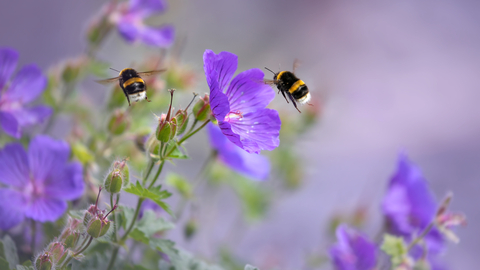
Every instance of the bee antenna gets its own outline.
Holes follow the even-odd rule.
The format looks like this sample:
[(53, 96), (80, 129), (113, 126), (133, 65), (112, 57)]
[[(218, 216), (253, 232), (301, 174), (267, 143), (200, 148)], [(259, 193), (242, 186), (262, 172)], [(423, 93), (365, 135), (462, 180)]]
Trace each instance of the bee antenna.
[(274, 72), (270, 69), (266, 67), (264, 68), (271, 72), (275, 75), (277, 73)]
[(116, 71), (117, 72), (121, 72), (118, 70), (110, 67), (110, 69)]

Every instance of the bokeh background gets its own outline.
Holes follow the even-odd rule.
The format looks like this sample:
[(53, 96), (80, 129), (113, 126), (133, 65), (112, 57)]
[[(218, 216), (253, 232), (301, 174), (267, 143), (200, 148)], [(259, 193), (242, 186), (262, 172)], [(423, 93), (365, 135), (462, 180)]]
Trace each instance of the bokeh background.
[[(304, 164), (305, 176), (299, 189), (276, 198), (264, 221), (251, 224), (238, 221), (240, 209), (233, 194), (227, 190), (205, 201), (212, 210), (209, 215), (198, 217), (201, 228), (194, 241), (184, 242), (178, 229), (173, 235), (180, 245), (197, 254), (214, 260), (219, 247), (227, 246), (239, 257), (264, 269), (306, 269), (306, 258), (312, 255), (324, 256), (333, 239), (328, 236), (329, 221), (336, 215), (349, 214), (361, 205), (367, 210), (366, 232), (373, 238), (381, 226), (380, 203), (390, 176), (394, 173), (398, 151), (406, 151), (414, 162), (421, 167), (439, 201), (448, 190), (455, 194), (452, 209), (462, 211), (467, 215), (469, 226), (457, 230), (462, 243), (451, 245), (442, 259), (450, 269), (477, 269), (480, 264), (480, 142), (480, 15), (480, 2), (464, 0), (450, 1), (306, 1), (261, 1), (182, 0), (170, 2), (170, 9), (165, 15), (151, 19), (152, 23), (170, 22), (175, 25), (178, 37), (186, 40), (181, 59), (202, 74), (202, 56), (205, 49), (233, 52), (239, 56), (239, 70), (253, 68), (290, 69), (294, 59), (302, 60), (297, 73), (308, 85), (314, 96), (322, 100), (321, 116), (313, 129), (296, 139), (295, 144)], [(92, 0), (74, 1), (51, 0), (47, 1), (5, 1), (0, 10), (0, 46), (14, 47), (20, 54), (20, 65), (33, 62), (46, 69), (66, 58), (78, 55), (85, 50), (86, 23), (103, 6), (103, 1)], [(135, 47), (125, 44), (117, 34), (109, 35), (98, 56), (119, 69), (155, 51), (142, 45)], [(192, 155), (204, 151), (205, 136), (200, 136)], [(207, 84), (200, 79), (197, 92), (207, 92)], [(192, 176), (200, 169), (200, 162), (192, 161)], [(87, 84), (92, 92), (102, 91), (99, 85)], [(284, 99), (279, 95), (274, 103), (283, 105)], [(291, 107), (291, 114), (298, 113)]]

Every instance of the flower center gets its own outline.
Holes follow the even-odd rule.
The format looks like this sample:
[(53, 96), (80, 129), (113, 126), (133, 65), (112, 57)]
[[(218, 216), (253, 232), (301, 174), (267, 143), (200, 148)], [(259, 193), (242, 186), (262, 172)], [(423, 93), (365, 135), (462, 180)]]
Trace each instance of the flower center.
[(237, 112), (231, 112), (226, 115), (224, 121), (230, 122), (232, 120), (241, 120), (243, 117), (242, 113), (239, 111), (235, 111)]
[(32, 178), (25, 187), (24, 192), (25, 195), (26, 193), (27, 198), (35, 199), (44, 196), (44, 189), (42, 185), (38, 185)]

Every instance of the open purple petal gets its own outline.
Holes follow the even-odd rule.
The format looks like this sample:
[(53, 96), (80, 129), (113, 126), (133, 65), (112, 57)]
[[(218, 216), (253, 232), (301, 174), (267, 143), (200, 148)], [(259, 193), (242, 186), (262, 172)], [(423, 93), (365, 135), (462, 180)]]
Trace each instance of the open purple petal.
[(56, 221), (65, 212), (67, 208), (67, 204), (65, 201), (61, 200), (44, 197), (38, 197), (33, 200), (27, 207), (25, 211), (25, 216), (41, 222)]
[(82, 168), (81, 163), (75, 162), (70, 164), (69, 164), (62, 168), (60, 168), (64, 170), (51, 175), (51, 177), (45, 180), (44, 185), (44, 191), (46, 196), (59, 199), (66, 200), (71, 200), (79, 198), (83, 193), (84, 189), (84, 185)]
[(235, 171), (248, 177), (254, 179), (263, 180), (267, 178), (270, 172), (270, 164), (268, 159), (264, 156), (248, 153), (233, 143), (229, 141), (219, 128), (210, 123), (207, 127), (211, 144), (213, 148), (217, 150), (218, 154), (218, 157), (222, 162)]
[(26, 206), (26, 201), (24, 197), (21, 192), (14, 190), (10, 189), (0, 188), (0, 230), (7, 230), (17, 225), (24, 220), (24, 213)]
[(155, 28), (153, 27), (144, 27), (140, 29), (139, 39), (141, 39), (145, 44), (158, 47), (168, 47), (172, 45), (174, 41), (174, 27), (170, 25), (158, 27)]
[(48, 81), (41, 71), (37, 66), (32, 64), (25, 66), (17, 73), (10, 86), (4, 94), (3, 98), (12, 101), (18, 101), (24, 104), (32, 101), (36, 99), (44, 90)]
[(34, 180), (37, 184), (42, 183), (54, 175), (60, 173), (59, 169), (63, 169), (68, 159), (70, 152), (70, 147), (66, 142), (54, 140), (47, 136), (42, 135), (38, 135), (31, 141), (28, 154), (29, 160), (30, 170)]
[[(203, 57), (204, 63), (204, 70), (207, 80), (208, 85), (211, 86), (211, 80), (217, 81), (221, 92), (224, 91), (231, 80), (237, 68), (238, 62), (238, 58), (235, 54), (228, 52), (220, 52), (217, 56), (212, 50), (206, 50)], [(212, 71), (216, 71), (214, 78), (211, 75)]]
[[(29, 170), (27, 154), (21, 144), (17, 143), (10, 143), (0, 150), (0, 182), (4, 184), (13, 186), (18, 188), (22, 188), (26, 185), (29, 180)], [(1, 199), (6, 197), (0, 197)]]
[(117, 28), (119, 32), (123, 37), (125, 39), (129, 42), (132, 43), (136, 41), (140, 33), (140, 27), (135, 24), (132, 20), (134, 19), (128, 16), (125, 16), (121, 18), (120, 22), (118, 22), (117, 27)]
[[(211, 78), (209, 85), (210, 89), (210, 95), (209, 97), (210, 101), (210, 105), (213, 116), (219, 121), (224, 121), (226, 115), (230, 112), (230, 108), (227, 96), (223, 93), (219, 86), (217, 81)], [(210, 75), (211, 76), (216, 77), (216, 71), (211, 71), (207, 76), (207, 82)]]
[(21, 136), (20, 126), (14, 115), (8, 112), (2, 111), (0, 111), (0, 125), (5, 132), (6, 133), (11, 136), (17, 138), (18, 140)]
[(47, 119), (52, 113), (53, 111), (50, 107), (41, 105), (31, 108), (22, 108), (17, 110), (13, 110), (9, 112), (16, 117), (16, 119), (21, 127), (40, 123)]
[[(240, 136), (241, 148), (250, 153), (258, 153), (262, 150), (272, 150), (278, 147), (280, 141), (279, 138), (279, 133), (281, 125), (281, 121), (277, 111), (265, 108), (245, 114), (240, 118), (231, 118), (229, 122), (231, 126), (231, 131)], [(225, 135), (225, 131), (224, 126), (220, 125)], [(233, 143), (237, 142), (231, 140)], [(232, 138), (226, 136), (230, 139)]]
[(330, 256), (334, 263), (334, 268), (337, 270), (373, 270), (376, 264), (376, 258), (377, 248), (373, 242), (372, 242), (366, 237), (344, 225), (340, 225), (336, 231), (338, 241), (330, 250)]
[(238, 74), (231, 82), (225, 94), (227, 95), (230, 105), (230, 111), (240, 111), (244, 113), (252, 112), (264, 108), (272, 101), (275, 96), (275, 91), (268, 85), (263, 82), (264, 74), (260, 69), (249, 69)]
[(0, 95), (1, 93), (3, 88), (13, 73), (17, 64), (19, 55), (18, 54), (15, 50), (8, 48), (1, 48), (0, 51)]
[(151, 14), (161, 12), (167, 9), (167, 2), (164, 0), (131, 0), (130, 3), (130, 7), (129, 12), (137, 14), (140, 16), (145, 17)]

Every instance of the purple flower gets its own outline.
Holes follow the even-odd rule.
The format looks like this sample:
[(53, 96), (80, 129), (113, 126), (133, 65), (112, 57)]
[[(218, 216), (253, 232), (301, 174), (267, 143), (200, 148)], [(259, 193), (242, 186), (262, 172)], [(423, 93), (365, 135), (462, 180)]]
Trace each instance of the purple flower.
[[(404, 237), (409, 240), (414, 236), (420, 234), (434, 219), (438, 208), (433, 195), (428, 186), (427, 182), (422, 175), (418, 167), (409, 161), (407, 155), (400, 153), (396, 172), (391, 179), (388, 188), (387, 193), (384, 198), (382, 207), (388, 223), (390, 232), (397, 235)], [(429, 251), (437, 254), (444, 246), (444, 239), (437, 229), (433, 228), (425, 238)], [(418, 253), (422, 253), (420, 249)]]
[(334, 264), (334, 268), (337, 270), (373, 270), (376, 264), (376, 257), (377, 249), (376, 245), (358, 232), (347, 227), (346, 225), (342, 224), (336, 229), (336, 234), (338, 242), (330, 248), (330, 256)]
[(43, 121), (52, 113), (52, 109), (46, 106), (38, 106), (27, 108), (23, 107), (37, 98), (44, 91), (47, 82), (46, 78), (42, 74), (39, 68), (35, 65), (28, 65), (23, 67), (16, 75), (9, 85), (4, 89), (16, 66), (18, 61), (18, 53), (12, 49), (4, 48), (0, 48), (0, 125), (7, 134), (16, 138), (21, 138), (21, 127), (38, 123)]
[(232, 142), (249, 153), (258, 153), (262, 150), (274, 150), (279, 144), (279, 133), (281, 122), (277, 111), (265, 108), (275, 96), (275, 92), (267, 85), (263, 81), (264, 73), (259, 69), (250, 69), (242, 72), (232, 79), (237, 68), (238, 60), (237, 56), (229, 52), (222, 52), (217, 55), (212, 50), (206, 50), (204, 54), (204, 69), (207, 81), (210, 88), (210, 103), (213, 116), (215, 117), (224, 135)]
[(32, 139), (27, 153), (20, 143), (10, 143), (0, 150), (0, 183), (10, 186), (6, 188), (0, 188), (0, 229), (7, 230), (23, 221), (26, 217), (40, 222), (55, 221), (67, 210), (67, 201), (79, 198), (83, 194), (84, 186), (81, 164), (77, 162), (67, 163), (70, 153), (70, 148), (67, 143), (54, 140), (46, 136), (40, 135)]
[(160, 13), (167, 9), (167, 4), (165, 0), (131, 0), (128, 4), (122, 5), (118, 11), (112, 14), (112, 19), (116, 25), (121, 35), (129, 42), (135, 42), (139, 41), (151, 46), (164, 47), (170, 46), (174, 40), (174, 30), (173, 26), (169, 25), (158, 27), (149, 27), (144, 24), (144, 20), (148, 17), (156, 13)]
[(241, 174), (254, 179), (263, 180), (267, 178), (270, 172), (270, 162), (266, 157), (259, 155), (247, 153), (236, 145), (228, 140), (218, 127), (210, 123), (207, 127), (211, 145), (217, 152), (218, 159), (233, 170)]

